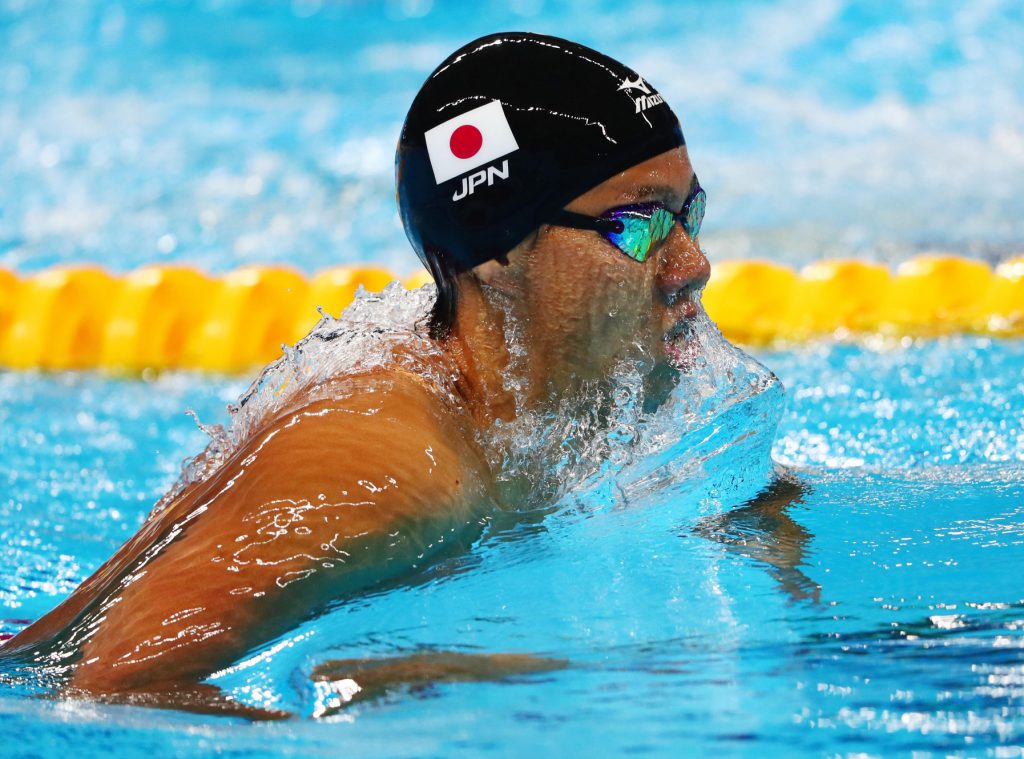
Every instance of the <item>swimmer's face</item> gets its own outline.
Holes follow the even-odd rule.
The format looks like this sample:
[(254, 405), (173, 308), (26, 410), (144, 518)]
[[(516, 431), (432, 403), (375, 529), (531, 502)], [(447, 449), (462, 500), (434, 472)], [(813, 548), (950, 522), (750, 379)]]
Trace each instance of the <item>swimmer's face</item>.
[[(697, 313), (699, 293), (709, 279), (709, 264), (695, 240), (689, 238), (678, 223), (667, 238), (642, 264), (625, 255), (597, 232), (544, 225), (535, 236), (509, 254), (509, 265), (501, 278), (514, 285), (516, 298), (523, 307), (531, 362), (543, 361), (543, 370), (558, 386), (575, 379), (595, 379), (605, 375), (623, 356), (648, 356), (650, 369), (669, 365), (671, 347), (665, 339)], [(656, 201), (677, 212), (690, 193), (694, 175), (685, 146), (666, 152), (629, 169), (575, 199), (567, 209), (595, 217), (616, 206)]]

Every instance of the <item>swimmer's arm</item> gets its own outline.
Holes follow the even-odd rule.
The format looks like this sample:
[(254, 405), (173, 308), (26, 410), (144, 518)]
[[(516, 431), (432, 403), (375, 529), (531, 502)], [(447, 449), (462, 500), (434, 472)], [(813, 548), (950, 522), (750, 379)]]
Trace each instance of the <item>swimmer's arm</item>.
[(431, 556), (461, 534), (478, 528), (487, 499), (482, 460), (467, 444), (465, 432), (439, 411), (434, 399), (411, 385), (314, 404), (288, 415), (258, 437), (219, 473), (211, 497), (180, 518), (181, 535), (108, 601), (96, 633), (82, 648), (82, 662), (75, 671), (73, 686), (93, 694), (196, 682), (234, 661), (255, 646), (288, 630), (333, 599), (350, 597), (382, 581), (429, 563)]

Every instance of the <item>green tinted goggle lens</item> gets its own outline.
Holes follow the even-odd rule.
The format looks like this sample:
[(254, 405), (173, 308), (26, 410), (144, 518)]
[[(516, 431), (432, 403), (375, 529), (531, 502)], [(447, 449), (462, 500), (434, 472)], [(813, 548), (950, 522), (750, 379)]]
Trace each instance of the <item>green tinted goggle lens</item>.
[(597, 218), (617, 223), (615, 231), (604, 231), (606, 238), (627, 255), (640, 262), (644, 262), (651, 251), (668, 237), (674, 224), (678, 220), (689, 237), (694, 240), (699, 233), (705, 212), (706, 196), (703, 190), (697, 186), (677, 215), (658, 203), (649, 203), (611, 209)]
[(628, 256), (643, 263), (651, 250), (667, 238), (675, 222), (674, 216), (666, 209), (662, 207), (643, 208), (639, 207), (614, 209), (601, 217), (620, 222), (623, 231), (606, 233), (606, 238)]
[(559, 211), (549, 223), (553, 225), (599, 232), (622, 252), (638, 262), (644, 262), (652, 250), (669, 236), (676, 221), (681, 223), (685, 232), (693, 240), (699, 235), (705, 211), (706, 197), (704, 190), (697, 185), (678, 213), (671, 212), (661, 203), (647, 203), (613, 208), (597, 217), (593, 217), (565, 210)]

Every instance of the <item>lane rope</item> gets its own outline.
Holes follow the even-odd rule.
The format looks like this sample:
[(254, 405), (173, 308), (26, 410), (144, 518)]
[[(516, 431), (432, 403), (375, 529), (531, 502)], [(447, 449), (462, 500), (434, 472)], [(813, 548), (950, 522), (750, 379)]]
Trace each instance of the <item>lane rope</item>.
[[(246, 266), (216, 277), (178, 264), (150, 265), (119, 276), (93, 265), (62, 266), (23, 276), (0, 268), (0, 366), (13, 369), (104, 369), (120, 373), (179, 368), (232, 372), (251, 370), (280, 355), (282, 343), (295, 343), (319, 320), (317, 306), (336, 316), (351, 302), (359, 286), (375, 293), (397, 277), (387, 269), (370, 266), (338, 266), (309, 276), (284, 265)], [(748, 344), (790, 343), (831, 336), (860, 335), (925, 336), (966, 333), (1024, 337), (1024, 255), (1008, 259), (994, 269), (979, 260), (930, 253), (905, 261), (894, 272), (884, 265), (853, 260), (822, 260), (798, 270), (769, 261), (737, 260), (715, 264), (703, 298), (707, 310), (729, 339)], [(406, 288), (417, 288), (431, 280), (422, 269), (401, 281)]]

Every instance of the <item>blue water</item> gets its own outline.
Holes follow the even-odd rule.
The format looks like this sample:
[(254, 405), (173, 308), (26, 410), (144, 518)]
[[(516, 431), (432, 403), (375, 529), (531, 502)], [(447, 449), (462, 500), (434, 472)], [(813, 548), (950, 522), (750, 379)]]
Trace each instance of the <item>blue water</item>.
[[(247, 726), (233, 721), (131, 708), (40, 702), (10, 693), (0, 698), (0, 737), (34, 751), (56, 754), (63, 744), (138, 754), (161, 747), (304, 755), (338, 750), (394, 756), (447, 755), (460, 748), (503, 755), (537, 747), (550, 754), (719, 752), (728, 755), (787, 756), (795, 752), (888, 754), (912, 750), (975, 754), (1024, 741), (1024, 598), (1019, 579), (1024, 539), (1024, 342), (953, 339), (884, 349), (832, 344), (760, 357), (777, 368), (790, 391), (773, 456), (796, 467), (809, 489), (802, 501), (778, 516), (709, 507), (709, 500), (686, 495), (622, 508), (573, 509), (495, 530), (471, 550), (398, 587), (345, 605), (277, 642), (217, 683), (242, 699), (311, 713), (314, 696), (306, 681), (313, 665), (331, 658), (388, 655), (424, 648), (473, 651), (515, 650), (569, 658), (573, 669), (510, 683), (446, 685), (421, 698), (399, 693), (384, 703), (358, 706), (338, 721)], [(4, 562), (2, 631), (13, 632), (54, 605), (129, 536), (175, 475), (178, 460), (202, 446), (202, 435), (179, 409), (190, 405), (209, 421), (224, 417), (223, 404), (242, 390), (240, 382), (173, 375), (148, 383), (106, 380), (92, 375), (32, 377), (7, 373), (0, 381), (5, 436), (0, 444), (0, 478), (8, 484), (0, 508)]]
[[(484, 755), (716, 754), (730, 756), (946, 754), (1015, 756), (1024, 738), (1024, 342), (967, 337), (915, 342), (824, 343), (758, 355), (788, 386), (772, 456), (805, 482), (802, 500), (779, 513), (742, 508), (750, 483), (725, 476), (740, 453), (725, 451), (704, 486), (625, 506), (595, 497), (543, 517), (497, 522), (477, 545), (397, 587), (347, 603), (279, 640), (215, 680), (238, 699), (312, 713), (309, 670), (327, 659), (400, 654), (419, 649), (526, 652), (570, 659), (569, 670), (502, 683), (453, 684), (357, 707), (336, 719), (258, 725), (179, 713), (36, 699), (31, 685), (0, 687), (0, 745), (13, 756), (189, 754), (442, 756), (464, 751)], [(153, 260), (191, 261), (217, 271), (252, 261), (287, 261), (308, 272), (337, 262), (378, 261), (404, 273), (414, 264), (393, 209), (391, 155), (403, 112), (423, 77), (447, 52), (474, 35), (503, 28), (529, 28), (574, 37), (630, 62), (662, 89), (679, 112), (709, 201), (707, 245), (712, 259), (763, 254), (792, 264), (839, 253), (894, 262), (931, 245), (995, 259), (1024, 245), (1023, 12), (1019, 3), (566, 3), (332, 3), (0, 2), (0, 264), (28, 271), (61, 262), (101, 261), (119, 271)], [(182, 411), (192, 407), (205, 422), (221, 421), (249, 380), (178, 373), (140, 382), (83, 374), (0, 373), (0, 634), (12, 634), (53, 607), (127, 539), (206, 438)]]
[(99, 260), (121, 270), (155, 260), (189, 260), (218, 271), (249, 262), (288, 260), (306, 271), (347, 261), (376, 260), (404, 273), (414, 268), (393, 202), (393, 151), (402, 119), (420, 83), (445, 55), (475, 36), (502, 29), (525, 28), (579, 39), (630, 63), (656, 84), (681, 116), (696, 169), (710, 196), (704, 241), (715, 258), (767, 255), (797, 264), (826, 255), (852, 255), (894, 261), (933, 246), (995, 259), (1024, 245), (1024, 90), (1024, 7), (1016, 0), (980, 3), (938, 2), (765, 1), (623, 3), (610, 0), (466, 2), (420, 0), (251, 2), (233, 0), (124, 2), (109, 0), (0, 0), (0, 264), (30, 270), (62, 261)]

